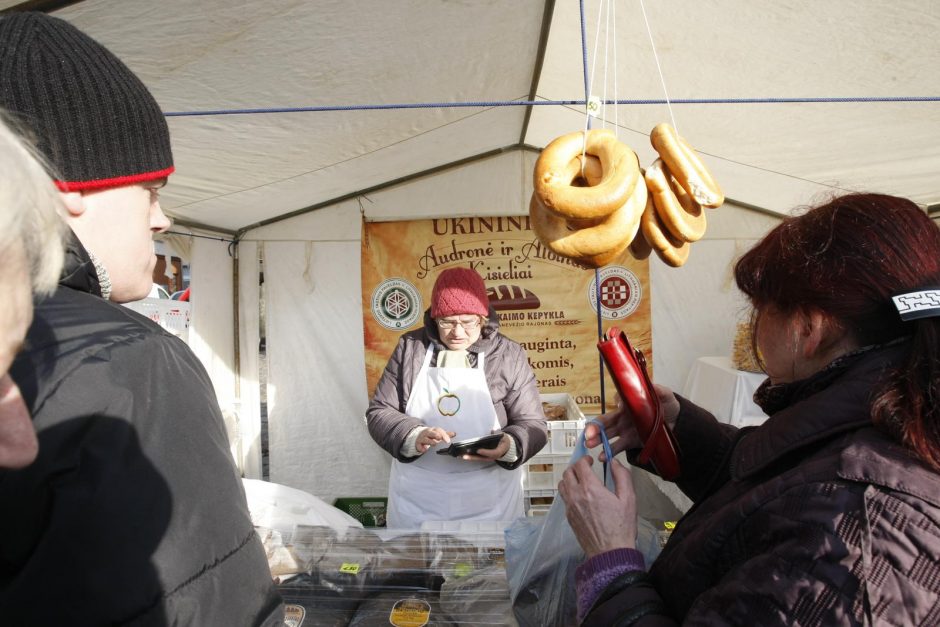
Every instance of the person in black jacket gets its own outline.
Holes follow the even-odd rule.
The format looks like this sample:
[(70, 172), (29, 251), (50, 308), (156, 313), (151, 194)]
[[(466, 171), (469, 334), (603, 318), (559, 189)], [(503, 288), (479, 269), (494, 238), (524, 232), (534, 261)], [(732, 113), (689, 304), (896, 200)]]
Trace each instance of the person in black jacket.
[(32, 318), (32, 295), (45, 296), (54, 291), (63, 260), (62, 239), (63, 226), (58, 211), (61, 204), (53, 184), (36, 155), (6, 123), (0, 114), (0, 269), (0, 292), (3, 296), (5, 306), (0, 309), (0, 468), (22, 468), (34, 460), (39, 448), (32, 424), (18, 387), (8, 371), (16, 354), (21, 348)]
[(280, 625), (284, 609), (272, 580), (261, 543), (253, 528), (212, 385), (202, 365), (183, 342), (144, 317), (116, 304), (146, 297), (155, 261), (151, 236), (168, 228), (157, 193), (173, 170), (168, 127), (156, 101), (140, 80), (112, 53), (67, 22), (38, 13), (11, 13), (0, 18), (0, 102), (32, 130), (41, 153), (50, 161), (65, 209), (68, 226), (65, 267), (55, 294), (37, 304), (25, 346), (10, 370), (33, 417), (39, 444), (37, 460), (22, 470), (0, 470), (0, 538), (0, 623), (14, 625), (179, 625)]
[[(582, 627), (618, 625), (934, 625), (940, 624), (940, 371), (940, 231), (922, 208), (906, 198), (872, 193), (848, 193), (785, 219), (734, 264), (735, 283), (753, 306), (752, 328), (756, 353), (767, 377), (753, 397), (770, 418), (758, 427), (735, 428), (663, 386), (657, 386), (664, 422), (673, 428), (681, 452), (678, 485), (695, 504), (677, 523), (660, 555), (648, 566), (636, 549), (636, 504), (627, 468), (613, 462), (617, 493), (608, 492), (582, 459), (566, 470), (559, 488), (572, 529), (588, 559), (575, 572)], [(614, 453), (625, 450), (633, 461), (640, 441), (629, 409), (621, 408), (600, 416)], [(597, 424), (584, 429), (588, 447), (600, 444)]]

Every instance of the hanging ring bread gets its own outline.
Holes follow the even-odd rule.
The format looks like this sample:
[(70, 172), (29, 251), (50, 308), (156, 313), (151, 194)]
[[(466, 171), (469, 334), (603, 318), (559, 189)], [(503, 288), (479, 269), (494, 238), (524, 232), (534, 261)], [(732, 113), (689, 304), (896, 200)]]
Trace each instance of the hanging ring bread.
[(595, 156), (578, 154), (569, 164), (567, 172), (572, 177), (568, 184), (577, 187), (588, 187), (597, 185), (603, 179), (603, 168), (599, 159)]
[[(555, 139), (542, 151), (535, 165), (534, 178), (534, 189), (544, 207), (562, 218), (580, 220), (591, 220), (607, 216), (624, 205), (633, 192), (639, 178), (639, 166), (635, 154), (616, 138), (615, 134), (609, 129), (593, 129), (585, 134), (579, 131), (567, 134)], [(569, 165), (575, 157), (583, 153), (597, 157), (602, 165), (602, 178), (597, 184), (586, 187), (572, 186)]]
[(675, 237), (665, 228), (657, 214), (651, 198), (647, 203), (641, 219), (641, 231), (646, 240), (662, 261), (673, 267), (681, 267), (688, 258), (690, 251), (690, 244)]
[(688, 242), (695, 242), (703, 236), (706, 230), (706, 219), (704, 210), (678, 183), (661, 159), (657, 159), (645, 172), (644, 178), (658, 216), (670, 233), (679, 239)]
[[(599, 267), (618, 257), (633, 240), (638, 231), (643, 208), (647, 200), (646, 185), (636, 185), (627, 202), (608, 216), (593, 220), (567, 220), (554, 214), (545, 207), (537, 193), (533, 193), (530, 203), (530, 213), (532, 229), (543, 243), (556, 253), (588, 267)], [(580, 169), (580, 159), (572, 159), (564, 174), (571, 180), (576, 179)], [(589, 175), (588, 182), (593, 178)]]
[(690, 146), (678, 135), (673, 127), (666, 123), (661, 123), (654, 128), (650, 136), (652, 145), (670, 171), (680, 184), (701, 206), (713, 208), (720, 206), (725, 199), (718, 184)]
[[(643, 260), (648, 258), (652, 252), (652, 248), (644, 236), (641, 228), (639, 229), (629, 247), (629, 251), (634, 258), (638, 260)], [(648, 198), (647, 203), (652, 202)]]

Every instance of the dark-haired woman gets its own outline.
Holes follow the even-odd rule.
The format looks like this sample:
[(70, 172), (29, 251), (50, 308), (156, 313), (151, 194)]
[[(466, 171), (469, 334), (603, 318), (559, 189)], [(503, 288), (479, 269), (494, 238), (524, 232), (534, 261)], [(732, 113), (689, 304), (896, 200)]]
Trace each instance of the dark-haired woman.
[[(787, 218), (735, 264), (735, 281), (754, 307), (754, 337), (768, 377), (754, 398), (770, 417), (762, 426), (739, 429), (718, 422), (710, 414), (661, 386), (657, 389), (682, 451), (682, 473), (677, 483), (694, 502), (648, 573), (635, 547), (635, 507), (627, 470), (615, 463), (618, 494), (606, 491), (583, 460), (567, 471), (559, 487), (568, 507), (568, 519), (588, 557), (578, 572), (579, 613), (585, 625), (735, 624), (740, 625), (940, 625), (940, 229), (911, 201), (885, 195), (854, 194), (839, 197), (798, 217)], [(601, 417), (610, 435), (619, 436), (613, 451), (633, 449), (639, 443), (629, 415), (622, 409)], [(597, 445), (597, 430), (589, 426), (589, 446)]]

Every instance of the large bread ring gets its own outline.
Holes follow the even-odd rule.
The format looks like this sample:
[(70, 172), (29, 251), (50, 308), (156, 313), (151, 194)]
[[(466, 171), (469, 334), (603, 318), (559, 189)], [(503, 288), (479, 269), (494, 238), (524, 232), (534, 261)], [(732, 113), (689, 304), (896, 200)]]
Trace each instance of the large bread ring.
[(657, 159), (645, 172), (644, 178), (658, 216), (669, 232), (677, 238), (687, 242), (695, 242), (703, 236), (706, 230), (706, 219), (704, 210), (678, 183), (661, 159)]
[[(637, 233), (633, 240), (628, 247), (631, 254), (636, 260), (643, 260), (648, 258), (652, 252), (652, 248), (646, 240), (641, 228)], [(650, 202), (649, 198), (647, 202), (648, 204)]]
[(724, 200), (724, 196), (718, 184), (690, 146), (678, 135), (673, 127), (667, 123), (661, 123), (654, 128), (650, 136), (652, 145), (680, 184), (701, 206), (713, 208), (720, 206)]
[[(576, 219), (597, 219), (609, 215), (624, 205), (636, 186), (639, 178), (639, 166), (635, 153), (616, 139), (615, 134), (608, 129), (594, 129), (587, 132), (586, 136), (580, 131), (567, 134), (555, 139), (542, 151), (535, 165), (534, 178), (534, 189), (544, 207), (563, 218)], [(572, 160), (583, 152), (599, 158), (602, 166), (603, 174), (601, 181), (589, 187), (572, 186), (568, 168)]]
[(582, 187), (595, 186), (603, 179), (603, 170), (601, 162), (597, 157), (590, 155), (583, 155), (579, 154), (569, 164), (566, 174), (572, 176), (568, 184), (575, 187)]
[(675, 238), (664, 226), (657, 215), (651, 199), (646, 205), (641, 221), (641, 230), (646, 240), (662, 261), (673, 267), (681, 267), (688, 258), (690, 251), (690, 244)]
[[(645, 185), (637, 185), (626, 203), (607, 217), (592, 221), (566, 220), (550, 212), (542, 203), (538, 194), (533, 193), (530, 203), (531, 228), (543, 243), (556, 253), (588, 267), (600, 267), (618, 257), (634, 239), (639, 229), (640, 220), (648, 195)], [(575, 158), (573, 170), (579, 170), (579, 162)]]

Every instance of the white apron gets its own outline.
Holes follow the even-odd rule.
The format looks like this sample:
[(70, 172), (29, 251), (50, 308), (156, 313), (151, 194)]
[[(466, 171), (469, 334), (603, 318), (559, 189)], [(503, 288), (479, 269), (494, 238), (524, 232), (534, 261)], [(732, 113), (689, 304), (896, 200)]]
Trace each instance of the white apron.
[[(389, 528), (419, 528), (424, 521), (501, 520), (509, 521), (523, 515), (522, 469), (507, 470), (492, 462), (467, 461), (435, 453), (439, 449), (449, 445), (443, 444), (430, 448), (414, 462), (405, 464), (393, 459), (390, 477), (387, 522)], [(479, 354), (476, 368), (430, 367), (434, 347), (429, 347), (410, 394), (405, 413), (422, 421), (429, 426), (435, 426), (456, 433), (455, 441), (490, 434), (499, 424), (485, 377), (483, 353)]]

